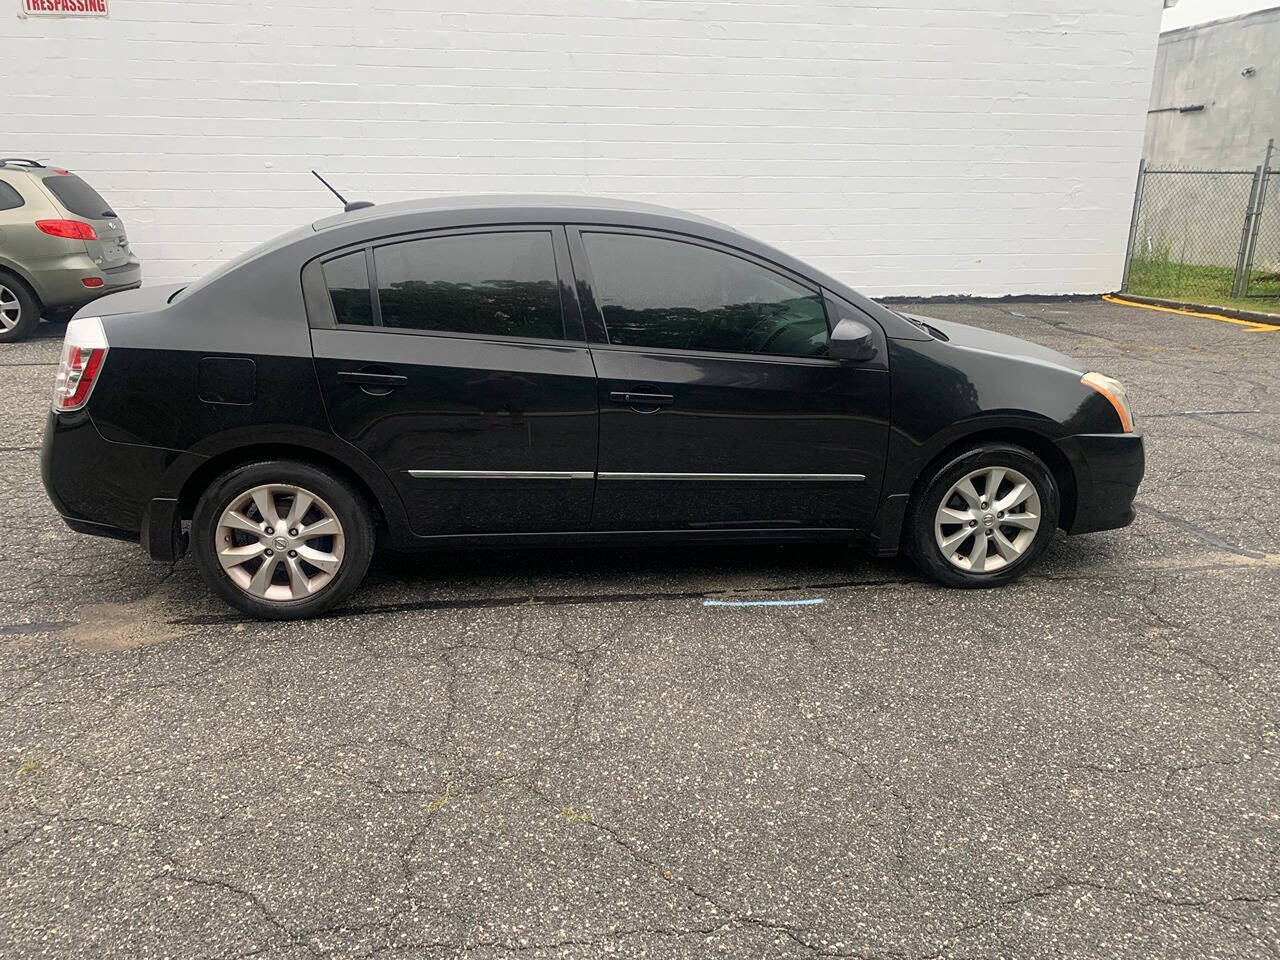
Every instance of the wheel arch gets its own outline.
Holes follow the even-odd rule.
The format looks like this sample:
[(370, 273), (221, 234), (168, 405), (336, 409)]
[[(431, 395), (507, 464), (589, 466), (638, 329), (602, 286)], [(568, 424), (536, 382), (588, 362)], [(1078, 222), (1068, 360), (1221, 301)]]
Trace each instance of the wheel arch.
[(1053, 440), (1041, 433), (1022, 427), (991, 426), (965, 434), (947, 443), (918, 470), (911, 487), (908, 507), (916, 501), (929, 479), (943, 463), (958, 456), (962, 451), (978, 444), (989, 442), (1003, 442), (1023, 447), (1038, 456), (1049, 469), (1058, 488), (1060, 500), (1059, 527), (1070, 530), (1076, 512), (1078, 488), (1075, 472), (1068, 458)]
[(190, 519), (199, 498), (218, 476), (240, 465), (268, 460), (293, 460), (335, 473), (351, 484), (365, 499), (370, 509), (379, 540), (395, 537), (397, 521), (403, 523), (402, 510), (397, 496), (384, 478), (374, 478), (333, 454), (304, 444), (274, 443), (254, 444), (232, 447), (209, 457), (197, 466), (184, 481), (178, 495), (178, 514), (181, 519)]
[(902, 535), (906, 519), (928, 480), (941, 465), (969, 447), (986, 442), (1004, 442), (1024, 447), (1044, 461), (1058, 486), (1060, 498), (1059, 527), (1070, 530), (1076, 514), (1079, 484), (1073, 464), (1053, 438), (1021, 422), (1005, 424), (975, 422), (971, 428), (959, 434), (939, 439), (937, 443), (917, 455), (917, 467), (904, 478), (900, 474), (897, 487), (886, 487), (871, 533), (875, 553), (880, 556), (892, 556), (900, 552)]
[(44, 305), (39, 289), (31, 276), (13, 262), (0, 256), (0, 274), (8, 275), (23, 283), (35, 299), (38, 310), (43, 311)]

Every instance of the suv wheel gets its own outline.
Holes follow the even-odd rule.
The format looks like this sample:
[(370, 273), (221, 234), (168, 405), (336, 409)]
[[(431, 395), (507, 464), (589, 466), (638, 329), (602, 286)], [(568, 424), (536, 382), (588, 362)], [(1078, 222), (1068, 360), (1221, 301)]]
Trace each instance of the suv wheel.
[(192, 544), (201, 573), (209, 587), (228, 603), (251, 616), (270, 619), (298, 619), (318, 614), (347, 598), (361, 582), (373, 554), (374, 532), (369, 512), (360, 495), (344, 481), (316, 467), (292, 461), (271, 461), (240, 466), (222, 475), (206, 490), (197, 504), (192, 521)]
[(1057, 526), (1060, 506), (1059, 493), (1051, 472), (1031, 451), (1010, 444), (986, 443), (967, 451), (942, 466), (926, 481), (922, 494), (915, 499), (909, 520), (909, 550), (918, 567), (927, 575), (947, 585), (972, 588), (1002, 585), (1020, 576), (1028, 570), (1048, 546)]
[(34, 294), (23, 281), (9, 274), (0, 272), (0, 342), (12, 342), (28, 338), (38, 325), (40, 318), (40, 309)]

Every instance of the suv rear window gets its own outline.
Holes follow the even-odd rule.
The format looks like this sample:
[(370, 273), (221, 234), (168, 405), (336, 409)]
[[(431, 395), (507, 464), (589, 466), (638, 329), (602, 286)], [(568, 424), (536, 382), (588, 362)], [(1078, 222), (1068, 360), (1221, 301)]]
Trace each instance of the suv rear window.
[(95, 190), (79, 177), (73, 174), (46, 176), (42, 182), (70, 213), (81, 217), (99, 219), (117, 217), (107, 203)]
[(24, 199), (12, 185), (5, 181), (0, 180), (0, 210), (6, 210), (18, 208), (24, 205)]

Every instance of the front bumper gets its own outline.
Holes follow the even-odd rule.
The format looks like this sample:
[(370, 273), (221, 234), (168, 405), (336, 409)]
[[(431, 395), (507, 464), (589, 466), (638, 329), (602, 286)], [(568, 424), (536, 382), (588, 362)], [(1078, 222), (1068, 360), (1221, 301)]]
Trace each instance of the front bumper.
[(1140, 432), (1125, 434), (1082, 434), (1065, 438), (1059, 445), (1071, 464), (1076, 480), (1075, 513), (1066, 532), (1071, 535), (1100, 531), (1127, 526), (1134, 520), (1133, 502), (1145, 470), (1144, 438)]

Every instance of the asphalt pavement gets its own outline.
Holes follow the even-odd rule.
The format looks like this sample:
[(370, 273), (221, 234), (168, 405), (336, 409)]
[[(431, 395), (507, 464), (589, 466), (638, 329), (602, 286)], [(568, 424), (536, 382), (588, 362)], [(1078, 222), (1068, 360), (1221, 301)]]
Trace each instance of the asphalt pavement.
[(137, 546), (74, 534), (59, 521), (39, 483), (38, 450), (62, 329), (50, 324), (29, 343), (0, 346), (0, 783), (0, 957), (445, 957), (1274, 958), (1280, 954), (1280, 601), (1280, 333), (1080, 299), (919, 305), (919, 311), (1040, 341), (1125, 380), (1148, 445), (1148, 472), (1130, 529), (1055, 541), (1038, 570), (1005, 590), (959, 592), (922, 582), (909, 566), (838, 547), (628, 548), (378, 557), (365, 585), (336, 616), (298, 624), (247, 622), (209, 596), (190, 561), (152, 564)]

